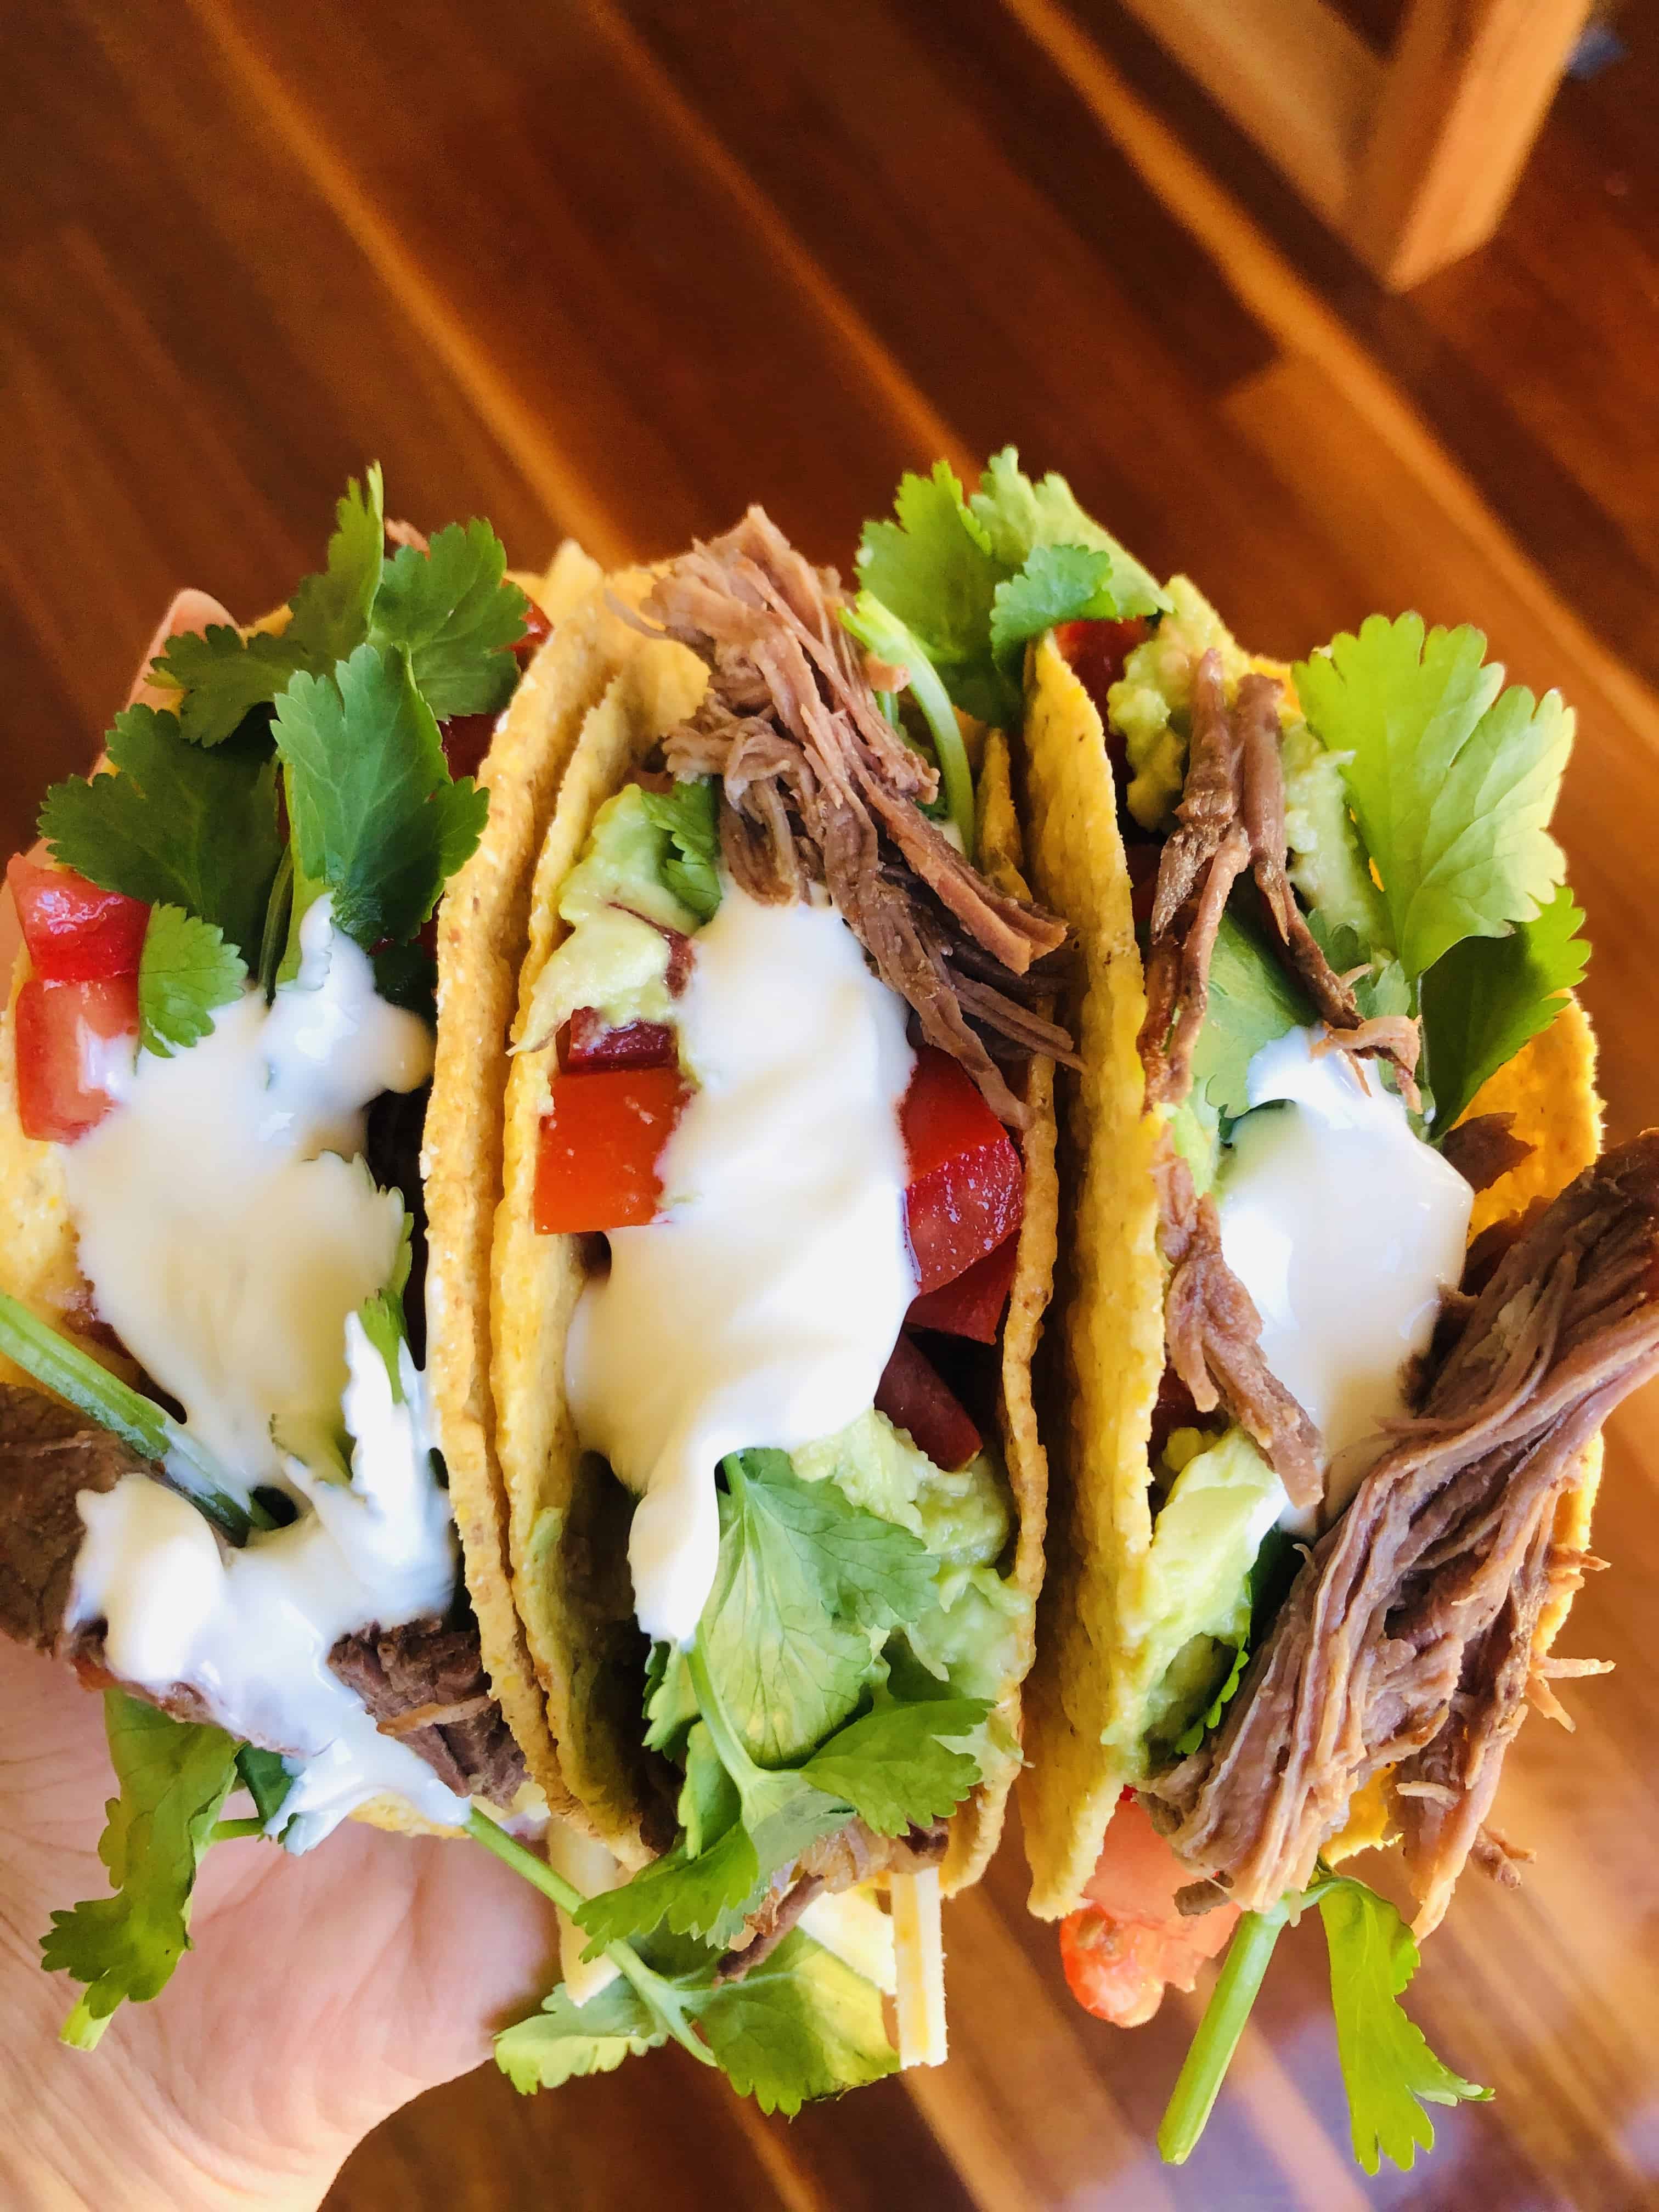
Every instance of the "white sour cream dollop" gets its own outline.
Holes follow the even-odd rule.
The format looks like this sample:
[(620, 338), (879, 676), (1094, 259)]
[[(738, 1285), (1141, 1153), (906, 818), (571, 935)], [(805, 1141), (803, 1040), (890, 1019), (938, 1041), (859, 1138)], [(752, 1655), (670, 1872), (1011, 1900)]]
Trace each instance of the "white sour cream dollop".
[(1468, 1182), (1412, 1131), (1404, 1105), (1371, 1070), (1362, 1076), (1343, 1054), (1313, 1050), (1316, 1031), (1299, 1029), (1263, 1048), (1251, 1060), (1247, 1083), (1251, 1109), (1286, 1102), (1240, 1121), (1217, 1189), (1224, 1256), (1251, 1295), (1262, 1320), (1261, 1346), (1267, 1364), (1320, 1428), (1328, 1461), (1324, 1521), (1341, 1511), (1375, 1455), (1380, 1423), (1405, 1413), (1405, 1363), (1427, 1349), (1443, 1295), (1461, 1279), (1473, 1198)]
[(830, 905), (763, 905), (726, 879), (719, 911), (696, 937), (692, 975), (678, 1006), (682, 1057), (698, 1083), (662, 1159), (665, 1218), (612, 1234), (610, 1274), (583, 1291), (567, 1346), (566, 1380), (580, 1438), (641, 1495), (629, 1547), (638, 1619), (648, 1635), (680, 1644), (691, 1638), (714, 1579), (719, 1546), (715, 1470), (725, 1455), (747, 1447), (790, 1449), (844, 1427), (869, 1407), (915, 1288), (903, 1217), (907, 1163), (897, 1116), (914, 1065), (902, 1001), (872, 975), (854, 933)]

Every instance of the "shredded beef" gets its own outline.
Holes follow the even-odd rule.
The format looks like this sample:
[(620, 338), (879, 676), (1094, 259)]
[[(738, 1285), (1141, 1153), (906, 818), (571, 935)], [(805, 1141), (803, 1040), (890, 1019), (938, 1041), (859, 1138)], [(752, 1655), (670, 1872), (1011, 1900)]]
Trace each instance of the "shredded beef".
[(643, 619), (699, 653), (712, 678), (697, 713), (665, 740), (665, 759), (678, 777), (720, 777), (720, 834), (725, 866), (748, 894), (770, 904), (799, 900), (821, 884), (881, 974), (913, 1008), (926, 1039), (960, 1060), (1003, 1121), (1023, 1127), (1025, 1109), (998, 1066), (999, 1058), (1040, 1051), (1075, 1066), (1066, 1033), (1023, 1002), (1018, 981), (1064, 942), (1064, 924), (993, 888), (920, 807), (937, 796), (938, 774), (879, 711), (860, 649), (838, 619), (842, 601), (835, 572), (817, 570), (791, 547), (758, 507), (730, 532), (673, 562), (644, 602)]
[(739, 1979), (773, 1952), (796, 1924), (809, 1904), (818, 1895), (839, 1893), (884, 1873), (911, 1873), (942, 1863), (948, 1846), (948, 1828), (943, 1821), (925, 1829), (913, 1827), (898, 1838), (883, 1837), (856, 1818), (830, 1836), (811, 1844), (792, 1869), (781, 1875), (720, 1964), (716, 1978), (723, 1982)]
[(79, 1491), (108, 1492), (127, 1472), (155, 1472), (117, 1438), (33, 1388), (0, 1382), (0, 1632), (49, 1654), (57, 1650), (70, 1596), (75, 1562), (85, 1530), (75, 1502)]
[(1483, 1115), (1459, 1123), (1440, 1142), (1441, 1155), (1462, 1175), (1477, 1194), (1490, 1188), (1530, 1155), (1534, 1146), (1513, 1133), (1514, 1114), (1506, 1112)]
[(1589, 1562), (1552, 1549), (1556, 1505), (1584, 1446), (1621, 1398), (1659, 1370), (1659, 1129), (1602, 1158), (1540, 1213), (1503, 1257), (1443, 1358), (1419, 1417), (1398, 1425), (1343, 1518), (1310, 1554), (1217, 1736), (1151, 1785), (1178, 1852), (1247, 1908), (1263, 1909), (1309, 1880), (1318, 1850), (1342, 1822), (1352, 1794), (1381, 1769), (1400, 1766), (1409, 1869), (1425, 1931), (1435, 1924), (1480, 1832), (1527, 1695), (1537, 1701), (1564, 1662), (1532, 1663), (1536, 1622), (1551, 1589), (1576, 1580)]
[[(76, 1560), (85, 1531), (76, 1501), (82, 1492), (107, 1492), (129, 1473), (156, 1476), (160, 1471), (104, 1430), (33, 1389), (0, 1383), (0, 1632), (70, 1663), (90, 1686), (116, 1686), (106, 1662), (104, 1623), (66, 1626)], [(491, 1693), (482, 1662), (477, 1625), (469, 1610), (458, 1610), (446, 1624), (432, 1620), (343, 1638), (330, 1655), (331, 1669), (360, 1696), (382, 1731), (401, 1737), (453, 1790), (509, 1803), (526, 1777), (521, 1757)], [(219, 1718), (206, 1694), (187, 1683), (152, 1689), (122, 1682), (119, 1686), (179, 1719), (204, 1723)], [(297, 1747), (270, 1741), (261, 1747), (285, 1753)]]
[(1322, 1491), (1322, 1462), (1318, 1431), (1291, 1394), (1273, 1376), (1260, 1350), (1261, 1318), (1246, 1288), (1229, 1267), (1222, 1252), (1218, 1215), (1212, 1197), (1197, 1198), (1188, 1164), (1176, 1151), (1166, 1133), (1161, 1137), (1155, 1167), (1159, 1198), (1161, 1249), (1170, 1271), (1164, 1299), (1167, 1363), (1201, 1415), (1224, 1401), (1230, 1416), (1244, 1427), (1278, 1474), (1292, 1504), (1303, 1507), (1317, 1503)]
[(428, 1618), (387, 1630), (374, 1628), (342, 1638), (330, 1652), (329, 1668), (362, 1701), (382, 1733), (399, 1739), (421, 1757), (451, 1790), (462, 1796), (481, 1795), (502, 1806), (509, 1805), (527, 1778), (523, 1759), (492, 1692), (482, 1657), (477, 1626), (469, 1607), (447, 1622)]

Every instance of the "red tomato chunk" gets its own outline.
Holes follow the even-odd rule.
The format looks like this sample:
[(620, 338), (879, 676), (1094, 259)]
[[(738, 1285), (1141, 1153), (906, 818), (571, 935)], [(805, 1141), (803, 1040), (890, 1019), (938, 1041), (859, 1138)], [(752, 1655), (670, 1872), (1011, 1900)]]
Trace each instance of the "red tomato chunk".
[(550, 635), (552, 624), (544, 610), (535, 600), (527, 599), (524, 631), (512, 648), (522, 668), (526, 667), (540, 647)]
[(875, 1407), (896, 1427), (907, 1431), (918, 1448), (939, 1468), (955, 1472), (967, 1466), (981, 1450), (981, 1440), (975, 1425), (924, 1353), (907, 1335), (901, 1334), (876, 1391)]
[(1107, 695), (1111, 686), (1121, 679), (1127, 655), (1150, 635), (1150, 626), (1145, 617), (1120, 620), (1079, 620), (1059, 625), (1054, 633), (1056, 646), (1089, 692), (1103, 720), (1107, 713)]
[(1015, 1146), (965, 1071), (946, 1054), (930, 1047), (921, 1049), (901, 1114), (910, 1177), (907, 1197), (907, 1224), (917, 1271), (919, 1296), (953, 1281), (1017, 1231), (1024, 1213), (1024, 1171)]
[(137, 974), (149, 913), (148, 904), (98, 887), (71, 871), (21, 855), (11, 858), (6, 872), (34, 975), (50, 981), (80, 981)]
[(32, 1139), (71, 1142), (98, 1123), (113, 1103), (103, 1083), (107, 1061), (125, 1040), (136, 1039), (138, 1025), (137, 974), (129, 975), (70, 981), (32, 978), (22, 985), (17, 999), (15, 1035), (19, 1115), (25, 1134)]
[(1088, 1904), (1062, 1920), (1060, 1940), (1063, 1968), (1074, 1997), (1095, 2015), (1121, 2027), (1141, 2026), (1157, 2014), (1168, 1985), (1189, 1993), (1201, 1967), (1227, 1943), (1240, 1916), (1237, 1906), (1221, 1905), (1197, 1916), (1182, 1916), (1175, 1899), (1194, 1877), (1157, 1831), (1141, 1803), (1126, 1792), (1107, 1831), (1101, 1857), (1085, 1890)]
[(556, 1073), (551, 1085), (549, 1110), (541, 1122), (534, 1207), (535, 1227), (543, 1233), (600, 1231), (647, 1224), (655, 1217), (662, 1194), (657, 1164), (689, 1095), (677, 1066)]
[(593, 1008), (577, 1008), (559, 1038), (559, 1067), (565, 1072), (587, 1072), (635, 1068), (672, 1067), (678, 1064), (678, 1049), (673, 1030), (668, 1025), (640, 1021), (613, 1027)]
[(499, 717), (494, 714), (484, 713), (449, 718), (440, 725), (440, 733), (447, 767), (453, 778), (476, 777), (492, 742)]
[(1018, 1237), (1012, 1237), (951, 1282), (915, 1298), (909, 1310), (906, 1323), (910, 1327), (961, 1336), (989, 1345), (994, 1343), (1012, 1287), (1017, 1259)]

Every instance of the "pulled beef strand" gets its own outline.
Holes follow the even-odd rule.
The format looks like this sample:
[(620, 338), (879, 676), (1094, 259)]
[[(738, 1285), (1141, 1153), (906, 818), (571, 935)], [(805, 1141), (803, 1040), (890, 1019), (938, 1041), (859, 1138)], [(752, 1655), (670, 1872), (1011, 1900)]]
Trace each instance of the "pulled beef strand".
[(721, 1962), (715, 1977), (720, 1983), (740, 1979), (776, 1949), (817, 1896), (842, 1893), (883, 1873), (911, 1873), (943, 1863), (948, 1845), (948, 1826), (942, 1821), (924, 1829), (913, 1827), (896, 1838), (881, 1836), (856, 1817), (832, 1834), (812, 1844), (792, 1869), (782, 1874)]
[[(52, 1656), (68, 1661), (92, 1686), (118, 1686), (183, 1721), (218, 1721), (210, 1697), (188, 1683), (154, 1689), (118, 1680), (107, 1668), (103, 1623), (67, 1627), (75, 1564), (86, 1531), (75, 1501), (82, 1492), (108, 1492), (127, 1474), (158, 1476), (160, 1471), (108, 1432), (32, 1388), (0, 1382), (0, 1631)], [(526, 1778), (524, 1762), (487, 1682), (476, 1621), (462, 1592), (447, 1622), (430, 1619), (341, 1638), (330, 1654), (331, 1668), (360, 1698), (381, 1730), (406, 1742), (458, 1794), (480, 1793), (508, 1806)], [(262, 1748), (292, 1753), (295, 1746), (270, 1741)]]
[(925, 1037), (965, 1066), (1000, 1119), (1023, 1127), (1025, 1109), (997, 1062), (1039, 1050), (1075, 1066), (1066, 1033), (1024, 1006), (1014, 986), (1065, 940), (1063, 923), (990, 885), (921, 808), (937, 795), (937, 771), (891, 727), (876, 703), (859, 647), (838, 619), (842, 600), (835, 573), (816, 569), (792, 548), (760, 507), (752, 507), (732, 530), (672, 562), (643, 603), (641, 622), (695, 650), (710, 668), (711, 684), (696, 714), (665, 739), (665, 759), (677, 777), (720, 776), (721, 856), (735, 881), (753, 897), (772, 904), (798, 900), (821, 884), (886, 982), (913, 1008)]
[(1481, 1830), (1525, 1698), (1572, 1662), (1534, 1662), (1535, 1627), (1551, 1589), (1572, 1584), (1591, 1562), (1553, 1545), (1557, 1502), (1576, 1476), (1579, 1454), (1619, 1401), (1659, 1370), (1659, 1130), (1650, 1131), (1595, 1164), (1534, 1218), (1503, 1257), (1444, 1356), (1419, 1418), (1399, 1425), (1341, 1520), (1308, 1558), (1223, 1727), (1209, 1742), (1150, 1785), (1177, 1852), (1248, 1909), (1264, 1909), (1310, 1880), (1318, 1850), (1344, 1820), (1352, 1796), (1380, 1770), (1398, 1765), (1407, 1864), (1425, 1933), (1437, 1923), (1467, 1856), (1492, 1859)]
[[(1149, 1108), (1179, 1108), (1191, 1093), (1194, 1057), (1207, 1006), (1210, 962), (1230, 895), (1249, 869), (1282, 952), (1305, 985), (1336, 1046), (1351, 1053), (1390, 1058), (1413, 1101), (1419, 1032), (1410, 1020), (1362, 1018), (1350, 986), (1334, 973), (1297, 907), (1289, 882), (1277, 681), (1258, 673), (1243, 678), (1232, 709), (1226, 703), (1218, 650), (1208, 649), (1194, 671), (1188, 768), (1175, 827), (1158, 858), (1146, 966), (1147, 1009), (1138, 1039)], [(1223, 1257), (1218, 1216), (1211, 1197), (1197, 1198), (1189, 1170), (1164, 1133), (1158, 1158), (1161, 1249), (1170, 1271), (1165, 1300), (1167, 1359), (1203, 1413), (1222, 1403), (1262, 1449), (1298, 1509), (1318, 1503), (1323, 1483), (1322, 1438), (1304, 1409), (1271, 1372), (1259, 1349), (1261, 1319), (1248, 1292)]]

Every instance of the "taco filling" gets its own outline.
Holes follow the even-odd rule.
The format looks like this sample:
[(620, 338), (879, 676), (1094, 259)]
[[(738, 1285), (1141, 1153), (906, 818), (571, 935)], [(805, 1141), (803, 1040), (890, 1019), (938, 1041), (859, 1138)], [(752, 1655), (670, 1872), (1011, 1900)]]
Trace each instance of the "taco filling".
[(167, 1976), (138, 1967), (123, 1912), (176, 1913), (181, 1948), (196, 1862), (231, 1790), (250, 1791), (253, 1828), (303, 1851), (369, 1801), (396, 1800), (403, 1822), (464, 1825), (475, 1792), (509, 1813), (525, 1793), (525, 1766), (485, 1673), (421, 1365), (427, 1248), (419, 1149), (434, 1057), (433, 909), (478, 840), (488, 799), (450, 759), (474, 766), (546, 624), (504, 571), (501, 548), (483, 523), (388, 544), (378, 469), (343, 498), (325, 572), (305, 581), (279, 619), (245, 633), (201, 593), (183, 596), (94, 775), (54, 787), (41, 811), (41, 846), (9, 870), (25, 946), (4, 1036), (0, 1351), (18, 1381), (0, 1382), (0, 1626), (104, 1686), (127, 1824), (161, 1791), (191, 1792), (194, 1847), (174, 1863), (118, 1851), (123, 1896), (58, 1916), (46, 1960), (90, 1985), (65, 2033), (90, 2043), (125, 1994), (152, 1996)]
[[(500, 2044), (501, 2063), (526, 2087), (586, 2069), (613, 2005), (638, 2045), (664, 2039), (635, 1986), (593, 1988), (609, 1943), (690, 1990), (702, 2040), (740, 2085), (781, 2109), (890, 2069), (878, 1991), (896, 1981), (901, 2057), (943, 2057), (936, 1898), (988, 1856), (1017, 1753), (1017, 1688), (1030, 1661), (1041, 1520), (1041, 1457), (1027, 1425), (1009, 1422), (1006, 1360), (1020, 1399), (1049, 1261), (1026, 1204), (1030, 1169), (1048, 1162), (1046, 1063), (1070, 1048), (1045, 1009), (1063, 927), (1023, 895), (1000, 741), (982, 752), (977, 793), (954, 714), (941, 744), (907, 697), (903, 667), (868, 660), (836, 590), (755, 508), (734, 531), (667, 566), (641, 600), (639, 626), (678, 663), (686, 700), (657, 732), (637, 716), (620, 785), (596, 807), (575, 864), (551, 890), (566, 933), (526, 991), (514, 1085), (535, 1091), (534, 1232), (583, 1242), (550, 1387), (568, 1401), (578, 1494), (540, 1522), (529, 1572), (566, 1594), (526, 1607), (548, 1675), (585, 1665), (559, 1624), (602, 1577), (594, 1547), (625, 1546), (627, 1623), (607, 1677), (639, 1685), (603, 1717), (580, 1693), (554, 1710), (562, 1769), (620, 1863), (577, 1912), (566, 1985)], [(890, 1923), (862, 1894), (878, 1880), (893, 1891)], [(961, 817), (939, 795), (955, 774)]]

